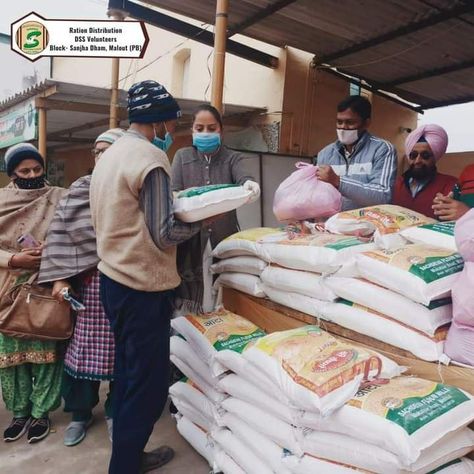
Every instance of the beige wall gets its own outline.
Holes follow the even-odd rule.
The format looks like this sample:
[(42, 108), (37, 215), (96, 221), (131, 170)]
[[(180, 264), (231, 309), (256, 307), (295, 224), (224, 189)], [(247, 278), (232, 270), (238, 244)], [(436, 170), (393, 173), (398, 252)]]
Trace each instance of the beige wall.
[[(210, 79), (207, 64), (212, 72), (212, 48), (169, 32), (147, 25), (150, 42), (144, 58), (135, 60), (121, 59), (120, 66), (121, 88), (127, 89), (135, 82), (147, 79), (153, 79), (163, 84), (180, 98), (183, 89), (182, 77), (172, 77), (184, 73), (176, 62), (190, 56), (188, 87), (184, 88), (184, 97), (204, 101), (210, 101)], [(229, 54), (226, 55), (226, 69), (224, 95), (224, 101), (233, 104), (260, 107), (267, 107), (270, 111), (281, 110), (283, 91), (285, 60), (284, 62), (285, 50), (271, 45), (237, 35), (234, 39), (257, 49), (281, 58), (279, 69), (271, 69)], [(53, 60), (53, 79), (63, 81), (110, 88), (111, 59), (89, 59), (59, 58)], [(141, 71), (137, 70), (154, 60), (154, 62)]]
[[(337, 103), (349, 94), (349, 83), (328, 73), (308, 67), (313, 55), (293, 48), (279, 48), (238, 35), (236, 40), (280, 58), (279, 65), (276, 71), (228, 54), (226, 58), (224, 101), (228, 103), (267, 108), (267, 114), (255, 118), (253, 124), (280, 122), (280, 153), (311, 156), (336, 139), (335, 120)], [(121, 59), (120, 75), (123, 79), (119, 85), (126, 90), (133, 82), (145, 79), (154, 79), (161, 82), (173, 93), (197, 100), (210, 100), (210, 94), (210, 80), (207, 64), (212, 71), (212, 48), (151, 26), (147, 25), (150, 41), (145, 58), (140, 60)], [(400, 127), (415, 128), (418, 114), (410, 110), (373, 94), (371, 98), (373, 106), (373, 116), (371, 132), (394, 143), (401, 159), (403, 155), (403, 143), (407, 132), (400, 131)], [(110, 86), (110, 60), (83, 59), (79, 62), (73, 58), (54, 58), (53, 79), (106, 87)], [(183, 68), (180, 62), (190, 58), (188, 84), (183, 84)], [(155, 60), (152, 64), (141, 71), (137, 70)]]
[(404, 143), (408, 133), (400, 128), (405, 128), (416, 129), (418, 114), (410, 109), (401, 106), (374, 94), (372, 96), (372, 124), (370, 128), (371, 133), (375, 135), (388, 140), (396, 147), (398, 155), (399, 172), (402, 171), (404, 164)]
[(437, 165), (438, 169), (440, 172), (452, 175), (458, 177), (465, 167), (468, 165), (474, 164), (474, 152), (449, 153), (440, 160)]
[(56, 151), (49, 156), (51, 160), (64, 160), (64, 175), (65, 179), (64, 186), (67, 187), (80, 177), (85, 176), (94, 165), (94, 160), (90, 152), (91, 148), (91, 147), (70, 150)]

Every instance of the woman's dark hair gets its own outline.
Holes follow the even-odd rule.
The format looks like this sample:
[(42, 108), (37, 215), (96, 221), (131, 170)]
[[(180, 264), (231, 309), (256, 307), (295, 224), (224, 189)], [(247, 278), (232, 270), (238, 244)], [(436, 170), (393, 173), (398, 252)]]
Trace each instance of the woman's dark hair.
[(355, 113), (359, 115), (363, 121), (371, 118), (371, 111), (372, 107), (370, 101), (366, 97), (362, 96), (354, 96), (356, 95), (348, 97), (342, 101), (337, 105), (337, 111), (342, 112), (348, 109), (350, 109)]
[(219, 124), (222, 130), (223, 124), (222, 120), (221, 115), (217, 109), (213, 106), (208, 104), (204, 104), (200, 105), (194, 110), (193, 115), (193, 125), (199, 112), (206, 111), (212, 114), (215, 119)]

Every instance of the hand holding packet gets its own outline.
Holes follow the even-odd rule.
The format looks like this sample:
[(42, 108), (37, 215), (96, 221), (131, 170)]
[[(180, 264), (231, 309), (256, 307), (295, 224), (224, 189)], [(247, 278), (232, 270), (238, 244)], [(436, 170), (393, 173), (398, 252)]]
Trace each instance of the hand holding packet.
[(74, 311), (84, 311), (86, 308), (83, 303), (79, 301), (70, 295), (69, 291), (70, 290), (66, 287), (61, 290), (61, 294), (63, 297), (65, 301), (69, 302), (69, 303)]

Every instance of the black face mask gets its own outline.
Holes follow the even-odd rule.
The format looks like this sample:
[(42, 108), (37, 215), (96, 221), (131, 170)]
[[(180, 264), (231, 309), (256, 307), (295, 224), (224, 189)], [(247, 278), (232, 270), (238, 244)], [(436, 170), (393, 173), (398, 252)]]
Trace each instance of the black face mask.
[(14, 182), (17, 187), (21, 189), (29, 190), (34, 189), (39, 189), (44, 187), (45, 185), (45, 176), (44, 174), (35, 178), (23, 178), (17, 177)]

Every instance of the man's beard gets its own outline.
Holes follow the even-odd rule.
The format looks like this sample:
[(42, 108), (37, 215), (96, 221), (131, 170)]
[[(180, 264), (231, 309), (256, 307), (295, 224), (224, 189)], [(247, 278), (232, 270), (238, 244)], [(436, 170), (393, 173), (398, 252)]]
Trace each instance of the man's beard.
[(436, 173), (436, 167), (432, 167), (425, 165), (420, 166), (422, 167), (416, 167), (416, 169), (414, 165), (411, 165), (408, 170), (408, 176), (418, 180), (423, 179), (427, 179), (435, 175)]

